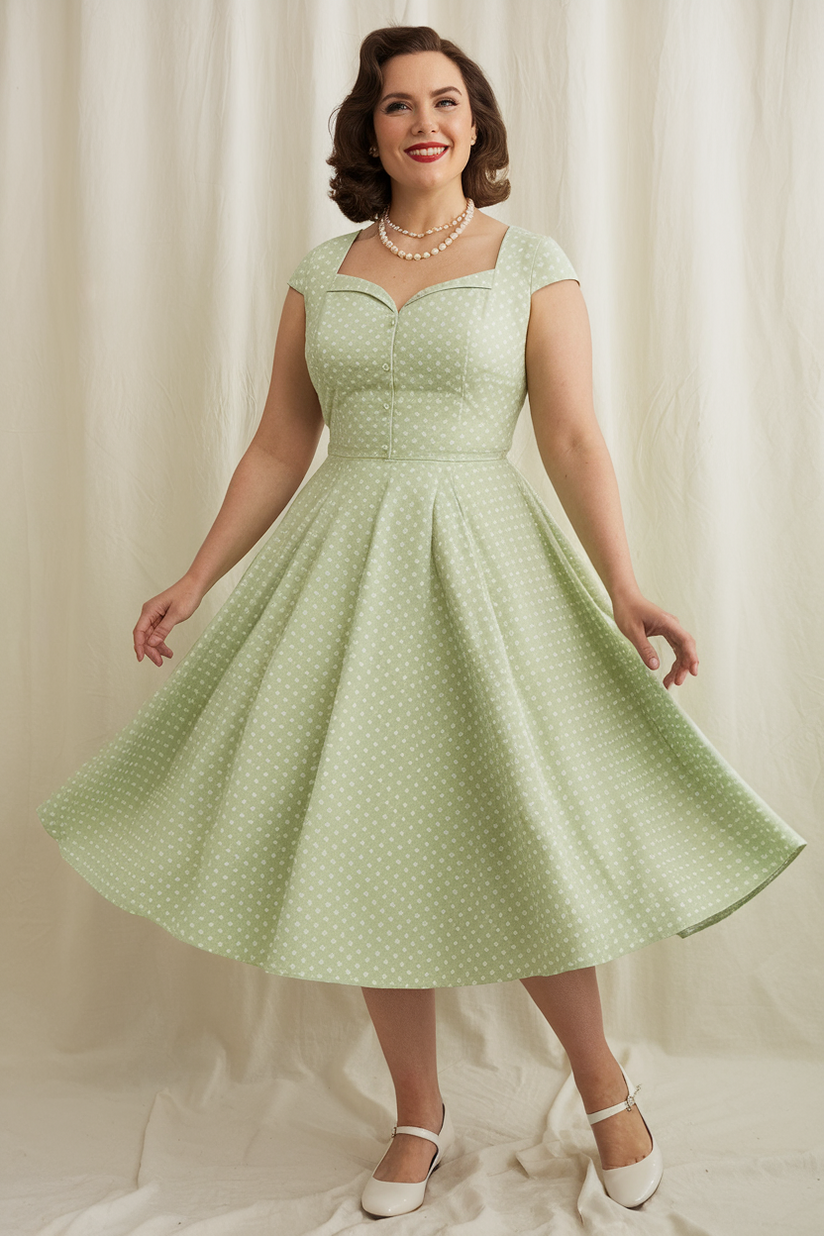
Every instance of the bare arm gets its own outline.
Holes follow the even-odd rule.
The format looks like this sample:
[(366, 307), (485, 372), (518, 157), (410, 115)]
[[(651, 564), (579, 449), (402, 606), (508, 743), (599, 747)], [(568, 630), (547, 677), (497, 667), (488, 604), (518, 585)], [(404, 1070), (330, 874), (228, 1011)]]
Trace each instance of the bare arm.
[(206, 592), (253, 547), (292, 498), (312, 462), (324, 424), (318, 397), (309, 377), (304, 355), (305, 337), (305, 313), (303, 296), (290, 287), (283, 308), (276, 342), (270, 387), (257, 431), (234, 472), (219, 513), (186, 575)]
[(173, 654), (164, 641), (174, 625), (192, 614), (207, 591), (255, 545), (292, 498), (312, 462), (323, 427), (322, 411), (305, 363), (305, 310), (303, 297), (290, 286), (284, 303), (275, 348), (271, 381), (261, 420), (251, 443), (235, 469), (217, 517), (187, 572), (170, 588), (145, 603), (133, 633), (137, 660), (146, 655), (157, 665)]
[(616, 475), (593, 408), (591, 342), (588, 314), (579, 285), (571, 278), (548, 285), (534, 293), (526, 346), (527, 382), (531, 413), (539, 452), (548, 476), (582, 544), (611, 597), (616, 624), (637, 649), (645, 663), (655, 670), (659, 660), (648, 638), (652, 635), (663, 635), (676, 652), (676, 660), (663, 680), (666, 687), (682, 684), (688, 673), (697, 674), (698, 662), (694, 640), (675, 617), (644, 598), (635, 579), (622, 515)]

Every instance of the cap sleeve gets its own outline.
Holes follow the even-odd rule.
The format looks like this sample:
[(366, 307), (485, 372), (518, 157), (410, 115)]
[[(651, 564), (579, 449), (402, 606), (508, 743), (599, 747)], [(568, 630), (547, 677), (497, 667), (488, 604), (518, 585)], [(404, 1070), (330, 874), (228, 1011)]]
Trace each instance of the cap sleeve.
[(535, 249), (531, 274), (530, 294), (542, 287), (559, 280), (572, 279), (580, 281), (571, 263), (558, 243), (550, 236), (541, 236)]
[(314, 250), (310, 250), (304, 257), (288, 280), (288, 285), (300, 293), (305, 295), (309, 279), (312, 260)]

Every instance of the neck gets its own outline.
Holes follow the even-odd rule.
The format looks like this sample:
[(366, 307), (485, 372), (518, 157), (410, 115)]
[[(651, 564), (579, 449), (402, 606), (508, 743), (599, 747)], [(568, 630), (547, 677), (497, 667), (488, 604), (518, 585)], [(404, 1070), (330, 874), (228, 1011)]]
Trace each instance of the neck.
[(442, 226), (463, 213), (467, 206), (467, 199), (459, 185), (450, 184), (436, 191), (424, 193), (416, 192), (394, 185), (388, 213), (392, 223), (411, 232), (425, 233), (430, 228)]

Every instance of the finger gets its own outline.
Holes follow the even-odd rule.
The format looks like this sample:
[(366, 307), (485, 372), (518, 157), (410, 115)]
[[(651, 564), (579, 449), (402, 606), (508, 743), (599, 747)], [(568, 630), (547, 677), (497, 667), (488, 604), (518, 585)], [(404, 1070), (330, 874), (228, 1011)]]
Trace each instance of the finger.
[(674, 684), (679, 686), (679, 674), (682, 669), (678, 656), (672, 664), (663, 681), (664, 686), (668, 689)]
[(134, 629), (135, 635), (140, 635), (144, 636), (149, 633), (150, 629), (163, 617), (166, 611), (156, 607), (144, 610), (141, 615)]
[(176, 619), (169, 620), (168, 614), (165, 619), (159, 623), (148, 637), (147, 644), (158, 649), (161, 645), (165, 647), (165, 639), (176, 624)]
[(154, 659), (152, 655), (154, 648), (145, 631), (139, 633), (136, 628), (133, 637), (134, 646), (138, 661), (140, 661), (147, 655)]
[[(168, 646), (163, 638), (161, 627), (148, 635), (136, 627), (134, 633), (134, 645), (138, 661), (142, 660), (145, 655), (149, 655), (155, 664), (162, 665), (162, 657), (173, 657), (173, 652)], [(160, 660), (152, 654), (156, 652), (162, 655)], [(174, 624), (170, 624), (168, 628), (170, 631)]]
[(695, 643), (691, 635), (683, 628), (675, 624), (661, 624), (660, 628), (650, 632), (656, 635), (663, 635), (674, 650), (679, 656), (683, 653), (694, 654), (695, 650)]
[(652, 645), (647, 643), (644, 647), (641, 655), (644, 660), (650, 669), (655, 670), (659, 668), (659, 659)]
[(133, 629), (133, 641), (138, 661), (142, 660), (147, 651), (147, 641), (152, 631), (153, 626), (163, 615), (163, 611), (158, 611), (156, 607), (148, 608), (144, 604), (144, 611)]
[(699, 662), (695, 640), (687, 631), (680, 627), (665, 626), (660, 630), (676, 654), (678, 664), (684, 667), (684, 671), (697, 675)]
[(172, 649), (163, 641), (157, 644), (147, 641), (145, 648), (145, 654), (158, 666), (162, 666), (164, 658), (170, 658), (174, 655)]
[(694, 640), (690, 637), (678, 651), (678, 659), (684, 670), (684, 677), (688, 672), (696, 675), (698, 671), (698, 658)]
[(677, 686), (681, 686), (687, 677), (688, 667), (683, 664), (677, 657), (670, 670), (665, 677), (662, 684), (668, 689), (673, 683)]
[(651, 644), (647, 638), (643, 625), (636, 629), (633, 633), (632, 641), (642, 659), (650, 669), (657, 669), (659, 665), (659, 659), (655, 649)]
[(682, 648), (676, 650), (676, 662), (678, 667), (679, 679), (679, 684), (685, 680), (688, 673), (696, 676), (698, 672), (698, 658), (694, 651), (690, 652)]

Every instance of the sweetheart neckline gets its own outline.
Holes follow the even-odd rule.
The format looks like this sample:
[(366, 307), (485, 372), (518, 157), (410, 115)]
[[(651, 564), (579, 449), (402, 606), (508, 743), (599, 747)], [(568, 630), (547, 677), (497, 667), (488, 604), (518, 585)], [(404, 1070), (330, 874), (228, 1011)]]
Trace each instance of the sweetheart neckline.
[(363, 277), (341, 272), (340, 268), (361, 232), (360, 228), (354, 232), (348, 244), (334, 275), (334, 279), (352, 279), (366, 284), (382, 293), (395, 309), (398, 314), (410, 303), (418, 297), (428, 292), (434, 291), (468, 279), (484, 276), (490, 276), (494, 278), (501, 260), (501, 255), (507, 238), (513, 225), (509, 224), (506, 229), (501, 239), (496, 257), (495, 265), (491, 268), (481, 271), (473, 272), (434, 284), (430, 284), (414, 293), (399, 307), (391, 294), (382, 285)]

